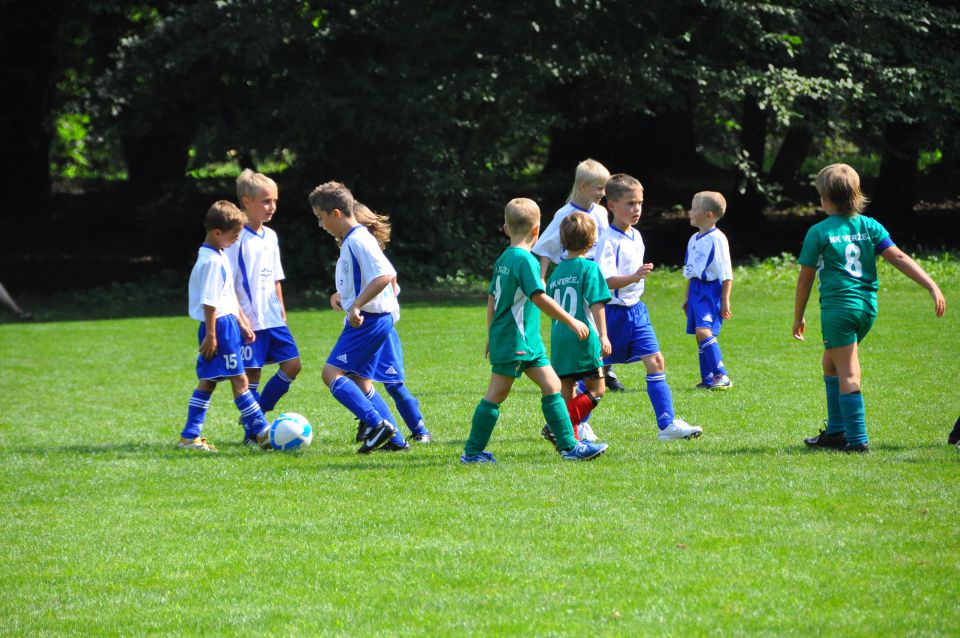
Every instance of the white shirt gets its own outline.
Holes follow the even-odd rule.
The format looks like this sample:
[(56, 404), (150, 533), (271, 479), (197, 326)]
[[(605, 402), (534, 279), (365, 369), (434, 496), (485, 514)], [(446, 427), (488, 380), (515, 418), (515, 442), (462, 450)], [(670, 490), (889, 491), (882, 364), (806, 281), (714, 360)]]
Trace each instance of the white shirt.
[[(553, 263), (558, 264), (566, 257), (567, 251), (562, 247), (560, 239), (560, 226), (563, 220), (571, 214), (578, 211), (587, 213), (597, 223), (597, 234), (598, 238), (609, 226), (607, 209), (597, 204), (592, 204), (588, 209), (584, 209), (571, 202), (569, 202), (556, 212), (552, 220), (546, 229), (542, 231), (538, 240), (532, 249), (533, 253), (540, 257), (549, 257)], [(596, 244), (586, 252), (585, 257), (594, 260)]]
[[(627, 231), (622, 231), (612, 224), (600, 236), (596, 250), (596, 261), (605, 280), (615, 276), (632, 275), (643, 263), (645, 247), (639, 231), (632, 227), (628, 227)], [(612, 300), (607, 303), (612, 305), (633, 306), (638, 302), (644, 291), (645, 279), (619, 289), (611, 289)]]
[[(336, 267), (336, 287), (341, 296), (341, 303), (343, 310), (349, 312), (361, 291), (365, 289), (372, 280), (383, 275), (396, 276), (395, 270), (380, 248), (376, 240), (363, 225), (358, 225), (351, 229), (342, 240), (340, 255)], [(399, 306), (392, 286), (388, 283), (379, 295), (362, 307), (362, 311), (374, 313), (392, 313), (396, 322), (399, 318)]]
[(732, 266), (728, 242), (726, 236), (715, 227), (701, 235), (695, 233), (688, 242), (683, 273), (687, 279), (697, 278), (704, 281), (727, 280), (732, 280)]
[(204, 305), (215, 307), (215, 318), (232, 314), (238, 315), (239, 309), (232, 271), (229, 261), (224, 253), (205, 243), (198, 250), (198, 259), (191, 272), (189, 283), (189, 292), (188, 313), (191, 318), (201, 322), (205, 320)]
[(238, 240), (225, 251), (234, 273), (234, 283), (240, 306), (252, 325), (253, 331), (284, 326), (282, 307), (276, 291), (276, 282), (285, 279), (280, 259), (279, 243), (276, 232), (264, 225), (258, 233), (245, 226)]

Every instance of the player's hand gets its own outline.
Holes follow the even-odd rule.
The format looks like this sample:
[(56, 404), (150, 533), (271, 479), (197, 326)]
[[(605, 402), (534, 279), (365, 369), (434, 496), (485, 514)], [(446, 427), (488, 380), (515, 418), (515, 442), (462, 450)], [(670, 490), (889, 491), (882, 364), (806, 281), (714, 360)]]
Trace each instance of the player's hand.
[(730, 304), (722, 302), (721, 305), (721, 317), (726, 320), (732, 318), (732, 314), (730, 308)]
[(352, 306), (348, 314), (348, 320), (351, 326), (355, 328), (359, 328), (363, 323), (364, 319), (356, 305)]
[(635, 271), (634, 275), (638, 281), (645, 278), (648, 274), (654, 270), (654, 263), (647, 263), (642, 265)]
[(795, 321), (793, 325), (793, 338), (800, 341), (804, 341), (805, 320), (802, 318)]
[(337, 311), (343, 311), (342, 304), (341, 305), (342, 296), (340, 292), (335, 292), (329, 297), (329, 302), (332, 308)]
[(212, 358), (216, 354), (217, 348), (217, 344), (216, 337), (208, 333), (204, 338), (200, 346), (199, 351), (204, 358), (208, 360)]
[(246, 326), (242, 326), (241, 330), (243, 338), (245, 344), (251, 344), (255, 341), (256, 337), (255, 333), (250, 327)]
[(584, 323), (574, 318), (572, 328), (575, 333), (580, 341), (584, 341), (589, 337), (590, 333), (590, 328)]
[(944, 297), (938, 289), (930, 293), (934, 299), (935, 303), (935, 313), (938, 318), (943, 316), (945, 312), (946, 308), (946, 302)]
[(601, 357), (604, 358), (608, 356), (612, 353), (612, 346), (607, 336), (605, 335), (600, 338), (601, 350)]

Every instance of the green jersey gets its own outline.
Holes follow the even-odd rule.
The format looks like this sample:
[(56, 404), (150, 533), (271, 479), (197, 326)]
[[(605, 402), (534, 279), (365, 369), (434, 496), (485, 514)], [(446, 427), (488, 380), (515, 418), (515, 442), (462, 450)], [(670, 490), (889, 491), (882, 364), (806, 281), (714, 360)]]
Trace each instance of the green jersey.
[(494, 314), (489, 330), (489, 356), (491, 365), (538, 359), (545, 356), (545, 349), (540, 334), (540, 312), (530, 299), (533, 294), (544, 291), (540, 275), (539, 263), (529, 250), (510, 246), (504, 251), (495, 264), (489, 292), (494, 298)]
[(799, 259), (801, 265), (817, 268), (819, 276), (820, 306), (825, 309), (849, 309), (866, 312), (871, 315), (877, 315), (877, 300), (878, 280), (875, 257), (894, 244), (885, 228), (878, 221), (863, 215), (844, 216), (832, 215), (826, 219), (812, 226), (805, 237)]
[(547, 293), (567, 312), (590, 327), (590, 334), (587, 340), (581, 342), (571, 329), (559, 321), (553, 320), (551, 338), (551, 363), (559, 376), (595, 370), (601, 366), (599, 333), (589, 306), (596, 303), (605, 303), (611, 299), (610, 291), (598, 265), (593, 261), (579, 257), (562, 261), (553, 272), (547, 287)]

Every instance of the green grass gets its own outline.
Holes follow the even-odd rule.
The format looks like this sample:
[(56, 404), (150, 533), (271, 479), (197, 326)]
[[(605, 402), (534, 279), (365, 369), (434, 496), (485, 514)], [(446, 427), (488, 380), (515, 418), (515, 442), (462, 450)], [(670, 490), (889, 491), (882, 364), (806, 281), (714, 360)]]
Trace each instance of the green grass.
[(800, 344), (789, 338), (795, 269), (786, 263), (738, 269), (731, 319), (720, 339), (736, 389), (726, 393), (698, 393), (694, 339), (683, 334), (680, 274), (668, 272), (650, 278), (647, 299), (664, 353), (678, 414), (706, 430), (699, 441), (658, 443), (640, 366), (618, 367), (628, 392), (608, 395), (591, 421), (611, 450), (592, 464), (563, 464), (539, 436), (542, 420), (535, 386), (523, 380), (505, 404), (490, 447), (501, 463), (492, 467), (462, 467), (458, 462), (472, 412), (486, 385), (483, 305), (406, 305), (398, 328), (404, 340), (409, 387), (418, 395), (436, 442), (405, 454), (356, 456), (353, 420), (322, 386), (319, 369), (338, 333), (342, 318), (329, 310), (292, 312), (291, 323), (306, 368), (280, 406), (309, 416), (319, 434), (303, 454), (255, 453), (240, 447), (241, 433), (227, 386), (216, 391), (204, 433), (222, 449), (216, 456), (174, 450), (194, 382), (195, 324), (185, 317), (0, 325), (0, 402), (0, 635), (268, 634), (273, 635), (955, 635), (960, 624), (959, 454), (944, 442), (957, 413), (959, 268), (949, 259), (938, 267), (950, 307), (945, 319), (935, 320), (927, 293), (888, 268), (881, 269), (880, 317), (861, 352), (872, 455), (809, 453), (800, 439), (816, 432), (824, 413), (816, 303), (807, 316), (811, 338)]

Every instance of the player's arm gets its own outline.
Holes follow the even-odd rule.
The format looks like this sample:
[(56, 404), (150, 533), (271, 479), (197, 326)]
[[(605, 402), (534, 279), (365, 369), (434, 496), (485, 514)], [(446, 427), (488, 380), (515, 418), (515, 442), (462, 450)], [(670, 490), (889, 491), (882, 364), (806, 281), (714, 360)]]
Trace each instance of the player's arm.
[(798, 340), (804, 340), (805, 321), (804, 316), (805, 310), (816, 274), (816, 269), (809, 266), (801, 265), (800, 271), (796, 288), (795, 299), (795, 306), (793, 328), (793, 337)]
[(542, 311), (552, 318), (562, 323), (571, 329), (578, 337), (582, 341), (586, 339), (589, 335), (589, 329), (587, 325), (571, 316), (558, 304), (541, 290), (538, 290), (531, 295), (531, 301)]
[(605, 357), (610, 355), (612, 351), (612, 347), (608, 338), (605, 320), (605, 302), (591, 303), (590, 310), (597, 328), (601, 346), (601, 356)]
[(363, 322), (363, 318), (360, 314), (360, 309), (365, 305), (371, 301), (383, 291), (386, 286), (390, 284), (394, 276), (392, 273), (378, 276), (371, 280), (365, 288), (360, 293), (355, 300), (348, 315), (350, 324), (355, 328), (359, 327)]
[(613, 290), (623, 288), (640, 281), (646, 277), (654, 268), (653, 263), (647, 263), (642, 265), (633, 273), (626, 275), (620, 275), (612, 276), (606, 279), (609, 290)]
[(943, 295), (935, 281), (909, 256), (896, 246), (891, 246), (881, 253), (885, 260), (929, 292), (935, 303), (935, 312), (937, 317), (942, 317), (945, 312), (946, 303)]
[(199, 351), (204, 358), (209, 360), (215, 355), (218, 347), (216, 335), (216, 307), (204, 304), (203, 307), (204, 314), (205, 334), (204, 338), (200, 345)]
[(492, 324), (495, 310), (495, 299), (494, 295), (488, 295), (487, 314), (486, 320), (487, 334), (487, 338), (485, 344), (484, 357), (487, 358), (489, 354), (489, 338), (490, 328)]
[(540, 277), (542, 282), (546, 285), (546, 279), (549, 267), (552, 260), (546, 256), (541, 256), (539, 262), (540, 260)]
[(276, 280), (275, 285), (276, 294), (281, 308), (281, 317), (286, 324), (287, 317), (284, 300), (283, 298), (281, 282)]
[(687, 279), (687, 285), (685, 288), (685, 293), (684, 300), (682, 304), (682, 311), (686, 314), (689, 301), (690, 279)]
[(730, 300), (731, 296), (733, 279), (727, 279), (722, 282), (721, 297), (721, 317), (724, 319), (729, 319), (732, 317)]

